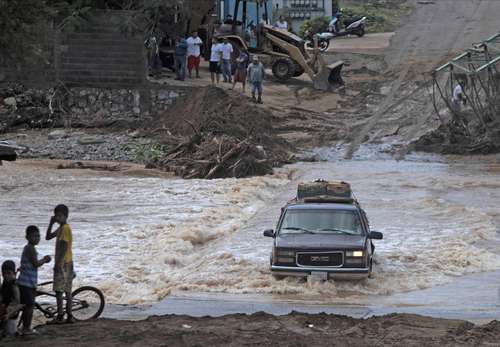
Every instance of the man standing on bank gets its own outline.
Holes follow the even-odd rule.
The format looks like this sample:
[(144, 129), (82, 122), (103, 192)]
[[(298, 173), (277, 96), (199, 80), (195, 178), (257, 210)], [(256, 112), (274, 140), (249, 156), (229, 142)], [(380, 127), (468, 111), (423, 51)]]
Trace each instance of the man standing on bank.
[(196, 78), (200, 78), (199, 71), (201, 51), (201, 47), (203, 42), (198, 36), (197, 31), (193, 31), (191, 35), (187, 40), (187, 52), (188, 58), (187, 58), (189, 78), (192, 78), (192, 70), (195, 69), (196, 73)]
[(175, 47), (175, 56), (176, 80), (184, 81), (186, 73), (186, 58), (188, 46), (185, 38), (178, 36)]
[[(262, 98), (262, 84), (265, 74), (264, 66), (259, 60), (258, 56), (254, 55), (252, 59), (252, 63), (248, 67), (247, 72), (248, 80), (251, 86), (252, 98), (253, 102), (263, 103)], [(256, 91), (258, 94), (258, 99), (255, 98)]]
[(231, 56), (233, 52), (233, 47), (231, 43), (229, 42), (227, 38), (224, 38), (223, 41), (221, 48), (222, 54), (222, 71), (224, 82), (228, 83), (232, 83), (231, 62)]

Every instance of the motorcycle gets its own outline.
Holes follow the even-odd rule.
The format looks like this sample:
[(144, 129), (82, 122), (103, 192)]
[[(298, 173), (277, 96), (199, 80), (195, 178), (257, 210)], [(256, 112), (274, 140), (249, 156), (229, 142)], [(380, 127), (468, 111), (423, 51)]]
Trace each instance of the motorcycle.
[(337, 37), (351, 35), (356, 35), (360, 37), (364, 36), (366, 27), (367, 18), (365, 17), (352, 18), (344, 20), (343, 22), (345, 29), (340, 31), (338, 24), (341, 16), (337, 14), (332, 20), (329, 25), (328, 32), (332, 33), (333, 37)]
[(306, 44), (308, 48), (314, 48), (314, 37), (315, 35), (318, 39), (318, 47), (321, 52), (324, 52), (328, 50), (330, 43), (330, 39), (334, 37), (332, 33), (328, 32), (313, 34), (309, 31), (306, 31), (305, 36)]
[(338, 24), (340, 20), (341, 14), (337, 14), (332, 20), (329, 24), (328, 31), (315, 34), (307, 30), (305, 38), (307, 43), (307, 47), (312, 48), (314, 47), (314, 36), (318, 37), (318, 47), (321, 52), (324, 52), (328, 50), (330, 44), (330, 40), (336, 37), (351, 35), (356, 35), (360, 37), (364, 36), (366, 27), (367, 17), (356, 18), (352, 18), (344, 20), (343, 23), (346, 29), (340, 30)]

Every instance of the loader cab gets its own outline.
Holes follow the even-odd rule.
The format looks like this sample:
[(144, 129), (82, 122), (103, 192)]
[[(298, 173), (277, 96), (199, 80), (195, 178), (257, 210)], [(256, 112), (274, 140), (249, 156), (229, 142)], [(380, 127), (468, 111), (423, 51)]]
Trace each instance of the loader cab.
[(225, 0), (224, 5), (220, 14), (219, 25), (215, 30), (217, 35), (233, 35), (242, 38), (248, 48), (253, 49), (257, 49), (262, 48), (263, 41), (262, 38), (262, 24), (270, 25), (272, 18), (272, 1), (264, 0)]

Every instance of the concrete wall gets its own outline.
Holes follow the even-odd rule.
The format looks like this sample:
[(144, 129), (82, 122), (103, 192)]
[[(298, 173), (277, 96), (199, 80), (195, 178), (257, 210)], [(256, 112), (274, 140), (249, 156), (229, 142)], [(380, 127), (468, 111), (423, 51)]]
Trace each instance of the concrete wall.
[(127, 22), (132, 22), (133, 13), (125, 11), (99, 11), (94, 13), (90, 20), (77, 28), (57, 29), (52, 23), (40, 27), (40, 34), (38, 40), (43, 51), (27, 56), (25, 62), (11, 62), (4, 66), (0, 66), (0, 82), (22, 82), (29, 85), (42, 86), (54, 85), (61, 82), (70, 87), (74, 86), (91, 87), (127, 88), (140, 86), (145, 82), (147, 67), (142, 33), (126, 33)]
[(144, 52), (143, 38), (141, 34), (128, 34), (124, 33), (123, 23), (133, 14), (119, 11), (101, 12), (96, 14), (87, 25), (74, 31), (60, 33), (56, 64), (57, 77), (64, 83), (71, 86), (130, 87), (143, 84), (146, 77), (146, 60)]

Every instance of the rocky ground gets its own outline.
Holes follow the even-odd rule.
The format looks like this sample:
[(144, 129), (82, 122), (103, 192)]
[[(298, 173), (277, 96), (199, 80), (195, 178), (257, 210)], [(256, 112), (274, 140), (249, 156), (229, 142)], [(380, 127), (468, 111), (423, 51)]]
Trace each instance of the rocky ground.
[(482, 326), (476, 326), (464, 321), (439, 319), (407, 314), (395, 314), (365, 319), (356, 319), (338, 315), (292, 313), (285, 316), (275, 316), (263, 313), (258, 313), (251, 315), (230, 315), (216, 318), (208, 317), (199, 318), (173, 315), (151, 317), (143, 321), (125, 321), (102, 319), (97, 321), (63, 326), (44, 326), (37, 329), (42, 335), (35, 337), (24, 337), (2, 341), (2, 346), (23, 346), (35, 342), (37, 347), (54, 346), (101, 346), (105, 347), (118, 346), (297, 346), (358, 346), (363, 345), (386, 346), (490, 346), (497, 345), (500, 337), (500, 323), (496, 320)]

